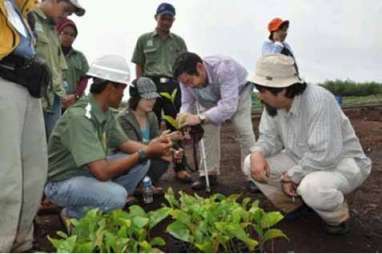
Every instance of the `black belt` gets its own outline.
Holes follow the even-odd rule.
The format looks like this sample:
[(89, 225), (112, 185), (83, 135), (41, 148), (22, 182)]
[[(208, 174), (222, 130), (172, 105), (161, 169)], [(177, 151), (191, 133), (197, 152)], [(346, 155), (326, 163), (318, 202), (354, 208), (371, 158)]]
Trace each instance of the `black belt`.
[(18, 68), (28, 68), (33, 62), (33, 58), (29, 59), (13, 54), (11, 54), (7, 56), (0, 60), (0, 67), (7, 69), (11, 71), (15, 71)]
[(28, 89), (29, 93), (36, 98), (40, 98), (46, 95), (46, 89), (51, 84), (52, 78), (50, 70), (47, 64), (43, 60), (36, 56), (31, 59), (28, 59), (12, 54), (0, 60), (0, 77), (23, 86)]

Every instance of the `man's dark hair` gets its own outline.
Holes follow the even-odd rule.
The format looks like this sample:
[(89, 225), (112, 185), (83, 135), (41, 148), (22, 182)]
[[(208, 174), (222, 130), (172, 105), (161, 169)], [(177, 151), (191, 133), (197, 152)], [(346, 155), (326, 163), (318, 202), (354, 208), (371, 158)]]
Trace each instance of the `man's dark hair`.
[[(256, 84), (255, 85), (256, 88), (260, 93), (266, 90), (270, 92), (275, 96), (281, 92), (285, 89), (286, 91), (285, 95), (287, 98), (291, 98), (291, 99), (298, 95), (302, 94), (305, 90), (307, 85), (304, 81), (304, 83), (295, 83), (288, 87), (284, 88), (277, 88), (267, 87)], [(267, 112), (271, 117), (275, 117), (277, 115), (278, 109), (275, 108), (262, 101), (261, 101), (265, 108)]]
[(304, 81), (304, 83), (295, 83), (288, 87), (284, 88), (280, 88), (268, 87), (257, 84), (255, 84), (256, 89), (261, 93), (262, 91), (266, 90), (276, 96), (277, 95), (285, 89), (286, 91), (285, 95), (286, 97), (291, 99), (298, 95), (302, 94), (305, 90), (307, 85)]
[(190, 52), (185, 52), (178, 56), (173, 66), (173, 77), (174, 79), (178, 79), (178, 77), (184, 73), (191, 75), (196, 75), (197, 73), (197, 63), (203, 63), (201, 57), (194, 53)]
[(97, 78), (93, 78), (93, 82), (90, 88), (90, 93), (95, 94), (99, 94), (104, 91), (109, 83), (109, 81), (102, 79)]
[(105, 90), (108, 84), (110, 84), (117, 88), (122, 85), (125, 86), (127, 86), (124, 84), (102, 79), (93, 77), (93, 82), (90, 88), (90, 92), (93, 94), (99, 94)]

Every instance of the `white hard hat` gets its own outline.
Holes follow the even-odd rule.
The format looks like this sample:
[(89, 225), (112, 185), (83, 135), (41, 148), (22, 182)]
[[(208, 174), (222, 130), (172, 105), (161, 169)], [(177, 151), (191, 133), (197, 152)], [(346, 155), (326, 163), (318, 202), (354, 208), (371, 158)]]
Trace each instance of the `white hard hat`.
[(117, 55), (105, 55), (95, 60), (91, 65), (87, 74), (89, 76), (118, 83), (128, 84), (130, 80), (130, 72), (129, 68), (128, 63), (125, 58)]

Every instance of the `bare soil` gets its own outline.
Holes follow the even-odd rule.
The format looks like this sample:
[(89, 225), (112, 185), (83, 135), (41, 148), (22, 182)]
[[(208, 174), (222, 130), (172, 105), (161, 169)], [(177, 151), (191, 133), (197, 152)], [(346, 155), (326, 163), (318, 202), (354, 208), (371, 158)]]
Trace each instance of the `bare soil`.
[[(324, 223), (316, 214), (312, 213), (293, 221), (282, 221), (279, 226), (287, 235), (290, 240), (276, 240), (267, 247), (267, 251), (272, 252), (382, 252), (382, 246), (382, 114), (382, 107), (374, 107), (350, 109), (344, 110), (346, 115), (350, 118), (365, 151), (372, 160), (373, 164), (371, 175), (363, 185), (356, 191), (348, 196), (352, 216), (351, 223), (351, 232), (343, 236), (337, 236), (327, 235), (324, 230)], [(246, 181), (240, 170), (240, 153), (239, 146), (236, 141), (232, 125), (228, 123), (222, 127), (222, 150), (221, 173), (219, 180), (219, 185), (214, 188), (212, 192), (218, 192), (228, 195), (234, 193), (241, 193), (254, 199), (259, 199), (263, 208), (270, 211), (275, 209), (270, 202), (265, 199), (263, 195), (249, 193), (246, 188)], [(54, 250), (47, 239), (47, 235), (53, 235), (58, 230), (65, 230), (59, 219), (59, 208), (54, 209), (44, 209), (40, 211), (35, 221), (35, 236), (36, 240), (35, 249), (39, 251), (50, 252)], [(167, 244), (163, 251), (168, 252), (184, 252), (188, 250), (164, 232), (169, 219), (156, 228), (152, 235), (162, 236), (166, 240)], [(175, 190), (183, 190), (192, 194), (190, 186), (177, 182), (174, 178), (174, 173), (170, 170), (162, 179), (160, 184), (164, 187), (171, 187)], [(164, 198), (156, 198), (155, 203), (145, 208), (150, 209), (159, 207), (164, 202)], [(259, 119), (255, 116), (253, 125), (257, 128)], [(205, 196), (209, 194), (200, 190), (199, 195)]]

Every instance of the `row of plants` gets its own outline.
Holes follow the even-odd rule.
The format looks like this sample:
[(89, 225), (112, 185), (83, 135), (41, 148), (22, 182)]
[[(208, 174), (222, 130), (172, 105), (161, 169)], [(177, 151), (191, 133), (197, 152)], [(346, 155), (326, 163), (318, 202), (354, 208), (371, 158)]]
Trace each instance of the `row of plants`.
[(334, 95), (339, 96), (366, 96), (373, 95), (382, 94), (382, 83), (370, 82), (359, 83), (349, 80), (335, 80), (333, 81), (326, 81), (320, 85), (324, 87), (333, 93)]
[(107, 213), (103, 213), (96, 209), (89, 210), (85, 216), (79, 220), (71, 219), (70, 223), (72, 228), (69, 234), (60, 231), (56, 233), (58, 238), (48, 237), (58, 253), (80, 252), (160, 252), (162, 247), (167, 244), (162, 237), (152, 237), (150, 234), (153, 228), (167, 218), (171, 218), (171, 222), (167, 225), (166, 233), (185, 244), (190, 252), (244, 252), (263, 251), (265, 243), (276, 238), (288, 238), (285, 234), (274, 226), (284, 218), (280, 212), (266, 212), (259, 207), (258, 201), (253, 201), (249, 198), (245, 198), (239, 201), (240, 195), (232, 195), (227, 197), (221, 194), (215, 194), (207, 198), (202, 198), (196, 194), (192, 195), (180, 192), (178, 199), (171, 188), (165, 194), (166, 204), (162, 204), (161, 208), (148, 212), (136, 205), (129, 207), (128, 211), (118, 210)]

